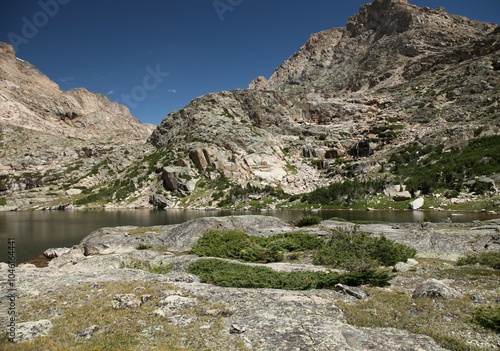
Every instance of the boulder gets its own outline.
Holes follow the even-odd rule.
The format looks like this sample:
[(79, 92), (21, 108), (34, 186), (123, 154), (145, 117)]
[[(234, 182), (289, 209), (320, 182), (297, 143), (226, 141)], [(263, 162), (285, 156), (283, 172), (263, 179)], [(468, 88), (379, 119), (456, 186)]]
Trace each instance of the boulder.
[(458, 291), (456, 289), (452, 288), (443, 282), (435, 279), (428, 279), (418, 286), (416, 288), (412, 294), (412, 298), (420, 298), (424, 297), (437, 298), (451, 299), (456, 298), (461, 298), (462, 294)]
[(118, 310), (139, 308), (142, 304), (142, 300), (139, 298), (134, 294), (119, 294), (115, 295), (111, 303), (113, 308)]
[(394, 201), (404, 201), (408, 200), (412, 198), (411, 193), (408, 191), (401, 191), (403, 192), (399, 192), (394, 195), (393, 198)]
[(71, 249), (69, 248), (51, 248), (49, 249), (48, 249), (43, 252), (44, 256), (45, 256), (50, 259), (57, 257), (59, 257), (65, 254), (67, 254), (71, 252)]
[(421, 197), (414, 200), (415, 201), (410, 202), (409, 207), (410, 209), (415, 210), (420, 209), (424, 204), (424, 198)]
[(168, 201), (163, 195), (159, 194), (151, 194), (149, 198), (149, 203), (153, 205), (155, 208), (160, 209), (164, 209), (170, 206)]

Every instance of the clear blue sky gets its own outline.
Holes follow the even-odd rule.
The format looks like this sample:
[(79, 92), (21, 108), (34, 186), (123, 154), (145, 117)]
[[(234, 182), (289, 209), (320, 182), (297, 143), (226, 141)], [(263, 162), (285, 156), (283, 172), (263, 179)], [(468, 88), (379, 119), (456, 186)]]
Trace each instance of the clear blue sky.
[[(358, 12), (359, 6), (369, 0), (335, 1), (331, 0), (88, 0), (0, 0), (0, 41), (16, 43), (17, 56), (34, 64), (65, 90), (81, 87), (107, 95), (111, 100), (127, 104), (134, 115), (142, 121), (157, 124), (172, 110), (180, 109), (195, 97), (211, 92), (246, 87), (251, 80), (260, 75), (268, 76), (306, 41), (310, 34), (333, 27), (343, 27), (350, 15)], [(489, 22), (500, 23), (500, 0), (409, 0), (413, 4), (435, 8), (442, 5), (449, 12)]]

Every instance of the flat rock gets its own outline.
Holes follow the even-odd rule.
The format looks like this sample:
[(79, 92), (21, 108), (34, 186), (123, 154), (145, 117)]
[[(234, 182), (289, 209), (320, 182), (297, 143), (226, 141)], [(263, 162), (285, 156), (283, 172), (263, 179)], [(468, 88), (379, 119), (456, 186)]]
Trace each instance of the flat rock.
[(17, 324), (16, 327), (15, 338), (12, 340), (15, 342), (21, 342), (30, 341), (40, 336), (46, 336), (49, 332), (52, 327), (51, 321), (46, 319), (42, 319), (44, 320), (26, 322)]

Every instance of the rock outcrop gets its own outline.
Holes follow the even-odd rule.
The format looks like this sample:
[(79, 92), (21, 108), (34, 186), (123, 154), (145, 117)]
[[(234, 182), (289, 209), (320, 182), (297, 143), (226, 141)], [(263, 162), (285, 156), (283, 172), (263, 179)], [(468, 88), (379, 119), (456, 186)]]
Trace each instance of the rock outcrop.
[[(68, 252), (52, 259), (48, 267), (38, 268), (29, 264), (23, 264), (16, 268), (18, 299), (19, 305), (50, 306), (46, 321), (19, 323), (18, 343), (47, 334), (50, 328), (61, 330), (61, 320), (73, 319), (64, 330), (73, 334), (76, 342), (81, 343), (103, 335), (112, 338), (113, 326), (106, 314), (114, 314), (133, 322), (141, 331), (134, 341), (159, 343), (167, 325), (169, 338), (176, 332), (184, 333), (191, 325), (199, 332), (194, 336), (202, 345), (191, 344), (191, 349), (204, 349), (213, 342), (207, 335), (217, 327), (217, 347), (226, 350), (241, 350), (244, 346), (256, 350), (284, 350), (313, 348), (319, 350), (375, 350), (394, 351), (403, 349), (436, 351), (445, 349), (430, 337), (405, 331), (406, 325), (398, 325), (398, 329), (357, 327), (349, 324), (344, 309), (360, 304), (377, 303), (375, 295), (393, 294), (399, 304), (402, 296), (409, 296), (408, 310), (399, 312), (418, 318), (428, 306), (436, 310), (452, 308), (443, 318), (457, 318), (456, 304), (446, 307), (444, 299), (458, 299), (465, 294), (473, 296), (475, 300), (463, 299), (462, 303), (486, 305), (495, 299), (497, 287), (488, 277), (485, 290), (467, 274), (461, 279), (457, 271), (451, 275), (454, 279), (445, 279), (444, 264), (449, 271), (453, 267), (445, 261), (434, 264), (424, 257), (449, 256), (449, 247), (443, 244), (446, 238), (455, 237), (453, 245), (457, 254), (498, 249), (498, 245), (491, 242), (488, 249), (482, 244), (497, 233), (496, 222), (483, 223), (471, 241), (472, 224), (464, 224), (461, 230), (426, 228), (435, 232), (431, 247), (435, 251), (426, 251), (415, 232), (422, 229), (410, 224), (403, 225), (390, 231), (390, 226), (363, 225), (360, 229), (377, 235), (381, 233), (419, 249), (417, 261), (411, 260), (412, 269), (400, 271), (390, 286), (382, 289), (371, 289), (338, 284), (335, 288), (300, 291), (265, 289), (226, 288), (200, 283), (198, 278), (186, 272), (186, 267), (201, 258), (186, 252), (204, 232), (213, 229), (241, 229), (252, 235), (266, 236), (298, 230), (276, 218), (263, 216), (234, 216), (232, 217), (202, 218), (173, 226), (103, 228), (91, 234)], [(325, 221), (318, 227), (300, 228), (312, 234), (337, 233), (357, 229), (349, 223)], [(310, 270), (312, 266), (291, 262), (265, 265), (272, 269), (284, 272)], [(494, 334), (475, 332), (474, 339), (486, 348), (495, 346)], [(161, 274), (149, 273), (147, 268), (159, 265), (170, 266), (172, 271)], [(86, 304), (99, 309), (98, 316), (93, 316), (85, 310), (85, 318), (79, 315)], [(8, 265), (2, 262), (0, 269), (0, 280), (6, 280)], [(452, 330), (463, 336), (464, 340), (470, 338), (470, 330)], [(458, 231), (469, 232), (469, 236), (454, 237)], [(137, 242), (145, 244), (149, 249), (136, 249)], [(0, 322), (6, 326), (4, 319), (7, 314), (1, 313)], [(1, 284), (0, 292), (7, 290), (7, 284)], [(371, 313), (376, 307), (370, 307), (364, 313)], [(393, 308), (384, 304), (381, 309)], [(437, 322), (447, 324), (446, 319)], [(172, 326), (180, 327), (177, 332)], [(95, 321), (108, 321), (100, 324)]]
[[(391, 153), (414, 142), (420, 145), (443, 145), (447, 149), (463, 146), (477, 135), (499, 134), (500, 130), (495, 113), (500, 97), (494, 87), (500, 84), (498, 69), (500, 32), (495, 24), (485, 23), (446, 13), (443, 9), (418, 8), (407, 1), (391, 0), (376, 0), (361, 7), (359, 13), (350, 17), (344, 28), (333, 28), (312, 35), (300, 50), (280, 65), (269, 78), (259, 77), (249, 84), (249, 89), (215, 93), (195, 99), (183, 109), (170, 113), (155, 130), (149, 141), (160, 150), (168, 145), (181, 149), (191, 168), (198, 171), (215, 170), (239, 184), (268, 184), (294, 194), (310, 191), (320, 186), (355, 176), (363, 179), (390, 176), (390, 167), (384, 168)], [(407, 191), (393, 194), (394, 200), (408, 200), (414, 195)]]
[[(62, 201), (73, 202), (84, 188), (91, 189), (108, 181), (107, 177), (126, 167), (151, 148), (143, 144), (153, 129), (152, 125), (144, 124), (133, 117), (127, 107), (111, 101), (103, 95), (90, 92), (82, 88), (64, 92), (51, 80), (31, 64), (16, 57), (13, 48), (5, 43), (0, 43), (0, 148), (0, 196), (7, 196), (9, 208), (59, 207)], [(26, 198), (26, 191), (38, 189), (39, 195)], [(105, 172), (99, 170), (100, 166), (104, 166)], [(69, 191), (69, 183), (74, 187)]]

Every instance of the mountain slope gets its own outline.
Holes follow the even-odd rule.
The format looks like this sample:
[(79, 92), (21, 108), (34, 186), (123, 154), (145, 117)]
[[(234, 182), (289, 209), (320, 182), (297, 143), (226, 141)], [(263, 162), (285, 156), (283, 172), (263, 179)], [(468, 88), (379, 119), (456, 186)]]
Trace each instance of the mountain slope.
[[(307, 192), (320, 186), (350, 178), (361, 180), (385, 179), (386, 183), (399, 183), (398, 175), (390, 170), (397, 166), (390, 157), (411, 147), (439, 146), (443, 151), (460, 150), (473, 138), (499, 134), (498, 104), (500, 100), (500, 31), (495, 24), (484, 23), (449, 14), (442, 9), (419, 8), (403, 0), (377, 0), (361, 7), (359, 13), (350, 17), (345, 28), (334, 28), (312, 35), (308, 42), (278, 68), (269, 79), (260, 77), (251, 82), (248, 89), (211, 94), (197, 99), (184, 108), (168, 115), (153, 133), (150, 142), (158, 148), (183, 149), (184, 169), (180, 171), (197, 178), (224, 176), (231, 180), (227, 186), (277, 187), (291, 194)], [(237, 205), (239, 197), (229, 191), (223, 203)]]
[[(38, 203), (45, 205), (72, 200), (63, 192), (73, 186), (92, 186), (108, 181), (104, 176), (97, 180), (91, 169), (107, 159), (111, 169), (120, 169), (120, 163), (128, 164), (133, 161), (133, 157), (114, 156), (112, 149), (121, 150), (121, 154), (125, 148), (150, 150), (150, 147), (143, 145), (154, 126), (141, 123), (131, 115), (127, 107), (110, 101), (105, 96), (78, 89), (70, 91), (61, 91), (57, 85), (32, 65), (15, 57), (14, 49), (8, 44), (0, 43), (0, 196), (7, 195), (9, 205), (20, 209), (32, 202), (29, 207), (36, 207)], [(27, 197), (26, 190), (39, 191), (39, 195)], [(50, 191), (42, 186), (50, 184)]]

